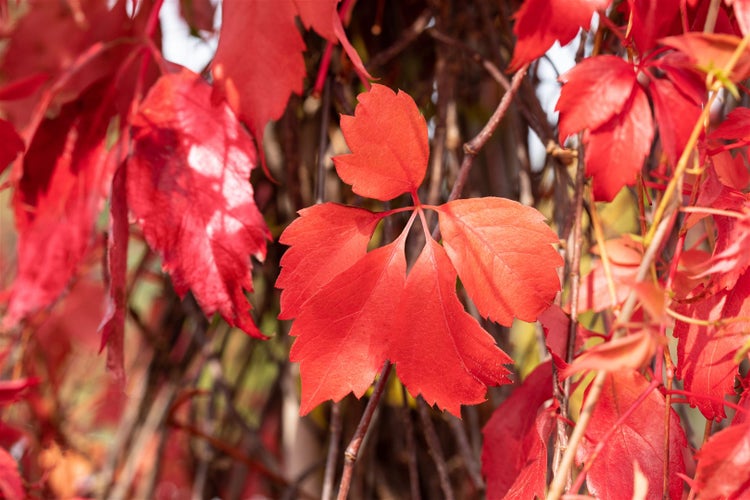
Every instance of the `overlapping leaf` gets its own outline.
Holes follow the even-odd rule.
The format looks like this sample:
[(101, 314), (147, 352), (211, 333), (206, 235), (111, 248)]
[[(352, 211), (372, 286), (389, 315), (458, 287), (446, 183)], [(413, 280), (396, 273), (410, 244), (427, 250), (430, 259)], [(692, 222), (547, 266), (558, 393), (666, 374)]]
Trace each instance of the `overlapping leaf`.
[(745, 422), (725, 428), (709, 438), (696, 455), (698, 461), (695, 480), (700, 497), (709, 499), (728, 498), (740, 498), (750, 490), (750, 455), (747, 451), (750, 447), (750, 423)]
[[(684, 380), (685, 389), (692, 394), (689, 398), (690, 404), (698, 407), (706, 418), (720, 420), (727, 416), (720, 401), (734, 390), (734, 379), (738, 366), (734, 359), (734, 355), (743, 343), (742, 335), (748, 328), (748, 320), (731, 321), (726, 324), (720, 322), (725, 319), (750, 317), (750, 305), (747, 300), (750, 293), (750, 273), (745, 273), (737, 281), (733, 289), (707, 295), (700, 300), (678, 306), (676, 311), (686, 316), (699, 320), (701, 324), (676, 321), (673, 335), (678, 338), (678, 348), (677, 377)], [(699, 287), (695, 292), (699, 298), (706, 291)]]
[(513, 71), (541, 56), (558, 40), (562, 46), (568, 43), (578, 34), (580, 28), (588, 29), (594, 12), (606, 9), (611, 0), (525, 0), (521, 7), (515, 15), (516, 21), (513, 30), (518, 39), (509, 68)]
[[(605, 443), (604, 448), (592, 464), (587, 477), (588, 488), (591, 494), (601, 498), (631, 500), (633, 496), (634, 463), (638, 463), (649, 484), (647, 499), (661, 497), (664, 469), (664, 439), (666, 430), (664, 425), (665, 403), (664, 397), (657, 390), (652, 390), (624, 421), (616, 426), (620, 417), (634, 405), (642, 394), (649, 386), (649, 382), (636, 371), (628, 371), (608, 374), (599, 400), (586, 431), (586, 436), (577, 454), (577, 462), (583, 463), (589, 460), (597, 444), (614, 427), (614, 432)], [(682, 479), (678, 476), (685, 473), (683, 454), (687, 441), (678, 416), (670, 409), (668, 476), (669, 480), (668, 491), (669, 498), (682, 499)]]
[(170, 273), (176, 291), (182, 296), (190, 289), (207, 315), (219, 312), (226, 321), (255, 336), (262, 336), (249, 314), (250, 306), (243, 292), (252, 290), (250, 255), (265, 258), (265, 240), (270, 234), (255, 204), (249, 178), (256, 159), (256, 152), (252, 141), (227, 105), (223, 103), (215, 107), (210, 102), (211, 87), (196, 75), (184, 69), (181, 73), (164, 75), (152, 88), (133, 121), (134, 145), (127, 172), (128, 205), (139, 223), (150, 246), (162, 255), (164, 269)]
[[(531, 320), (549, 304), (560, 285), (555, 270), (562, 261), (551, 245), (557, 240), (538, 212), (514, 202), (488, 197), (480, 201), (455, 201), (437, 208), (446, 248), (434, 241), (424, 227), (427, 243), (407, 274), (405, 240), (414, 220), (426, 207), (418, 205), (402, 234), (393, 242), (366, 253), (367, 245), (378, 221), (388, 215), (330, 203), (307, 209), (286, 230), (280, 240), (291, 246), (282, 259), (282, 272), (276, 286), (283, 288), (281, 318), (295, 318), (290, 334), (296, 337), (289, 358), (300, 363), (302, 382), (302, 414), (328, 399), (339, 400), (350, 392), (361, 397), (385, 361), (394, 362), (398, 375), (412, 395), (421, 394), (429, 402), (458, 415), (461, 405), (482, 402), (487, 386), (508, 383), (505, 365), (512, 360), (496, 346), (491, 336), (464, 309), (455, 292), (458, 275), (482, 314), (509, 325), (515, 315)], [(362, 95), (354, 117), (343, 118), (345, 136), (353, 152), (334, 160), (343, 178), (354, 184), (355, 191), (384, 201), (409, 192), (418, 204), (417, 188), (424, 177), (428, 158), (426, 124), (410, 97), (375, 84), (370, 92)], [(493, 280), (493, 285), (483, 284), (481, 280)]]
[(258, 143), (262, 144), (263, 129), (268, 121), (277, 119), (281, 116), (291, 93), (301, 94), (303, 81), (306, 71), (302, 53), (305, 49), (305, 44), (295, 22), (297, 15), (306, 27), (315, 29), (319, 34), (332, 42), (340, 41), (353, 63), (363, 75), (368, 76), (357, 53), (346, 38), (336, 8), (339, 0), (324, 0), (313, 2), (302, 0), (282, 0), (274, 1), (252, 0), (226, 0), (222, 5), (222, 30), (212, 68), (217, 94), (227, 100), (243, 121), (247, 123)]
[(65, 289), (93, 242), (95, 221), (103, 205), (108, 183), (114, 171), (113, 155), (105, 146), (107, 123), (99, 119), (111, 113), (111, 102), (103, 102), (104, 85), (97, 85), (86, 91), (76, 103), (64, 106), (56, 118), (43, 121), (38, 129), (24, 157), (21, 169), (22, 173), (13, 201), (18, 232), (18, 272), (12, 286), (3, 326), (10, 327), (26, 317), (52, 304)]
[(552, 364), (548, 362), (536, 368), (495, 411), (483, 430), (484, 440), (482, 452), (482, 471), (487, 481), (488, 499), (515, 498), (544, 498), (547, 468), (547, 451), (546, 444), (552, 429), (550, 416), (542, 409), (542, 405), (552, 397)]
[[(650, 149), (654, 134), (653, 122), (646, 94), (638, 83), (632, 65), (614, 56), (599, 56), (585, 60), (560, 78), (565, 82), (556, 108), (560, 113), (559, 129), (561, 142), (577, 131), (588, 130), (583, 140), (586, 144), (586, 173), (593, 178), (594, 193), (596, 200), (611, 201), (623, 186), (633, 184)], [(597, 106), (590, 105), (595, 101)]]

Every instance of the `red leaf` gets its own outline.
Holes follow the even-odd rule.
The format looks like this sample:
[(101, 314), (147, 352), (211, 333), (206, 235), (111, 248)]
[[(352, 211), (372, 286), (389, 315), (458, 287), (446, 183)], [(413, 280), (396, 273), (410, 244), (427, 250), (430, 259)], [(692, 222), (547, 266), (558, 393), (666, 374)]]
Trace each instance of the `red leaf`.
[(600, 127), (584, 135), (586, 168), (586, 174), (592, 177), (594, 197), (598, 201), (611, 201), (623, 186), (634, 184), (646, 158), (649, 154), (654, 133), (650, 107), (645, 93), (640, 86), (636, 86), (630, 100), (619, 114)]
[(568, 137), (584, 129), (592, 130), (604, 125), (618, 115), (623, 112), (637, 85), (636, 76), (632, 65), (615, 56), (605, 55), (585, 59), (559, 78), (564, 84), (555, 110), (560, 112), (559, 125), (559, 136), (561, 143)]
[[(742, 336), (748, 325), (748, 321), (732, 322), (722, 326), (705, 326), (676, 320), (673, 336), (678, 338), (678, 358), (676, 376), (684, 381), (685, 390), (693, 394), (689, 399), (690, 405), (698, 407), (707, 419), (721, 420), (726, 417), (723, 405), (719, 402), (705, 397), (721, 399), (734, 391), (734, 378), (737, 371), (737, 365), (733, 359), (735, 353), (743, 343)], [(726, 290), (710, 295), (699, 301), (676, 307), (677, 313), (705, 322), (712, 322), (738, 317), (747, 318), (750, 314), (748, 298), (750, 291), (750, 272), (741, 276), (732, 290)], [(698, 296), (705, 291), (700, 288), (695, 291)]]
[(742, 191), (747, 187), (750, 182), (750, 173), (746, 164), (747, 163), (742, 153), (738, 153), (734, 158), (729, 151), (721, 151), (711, 157), (711, 163), (720, 182), (724, 185), (738, 191)]
[[(333, 160), (338, 174), (344, 182), (351, 184), (354, 192), (362, 196), (386, 201), (405, 193), (414, 193), (424, 179), (429, 156), (427, 125), (412, 98), (404, 92), (395, 93), (387, 87), (375, 84), (370, 91), (359, 94), (354, 116), (341, 116), (341, 128), (352, 154), (335, 156)], [(377, 140), (373, 140), (373, 133), (378, 133)]]
[[(642, 245), (633, 241), (631, 237), (627, 235), (622, 237), (608, 240), (604, 242), (610, 263), (610, 268), (616, 296), (616, 304), (613, 304), (602, 259), (595, 260), (590, 272), (581, 279), (578, 301), (578, 313), (590, 310), (598, 312), (624, 302), (635, 282), (638, 267), (643, 257)], [(601, 254), (598, 246), (591, 249), (594, 254)]]
[(23, 482), (18, 469), (18, 465), (15, 459), (4, 449), (0, 447), (0, 492), (5, 500), (21, 500), (28, 497), (23, 487)]
[(750, 489), (750, 455), (748, 451), (750, 447), (750, 423), (745, 423), (725, 428), (709, 438), (695, 456), (698, 461), (695, 480), (698, 485), (700, 498), (712, 499), (738, 498), (740, 494), (745, 493)]
[(630, 12), (632, 18), (629, 22), (630, 34), (636, 44), (637, 51), (643, 54), (653, 48), (657, 39), (668, 35), (681, 33), (682, 29), (680, 18), (680, 0), (661, 0), (657, 3), (650, 0), (628, 0), (627, 5), (631, 7)]
[(455, 200), (439, 207), (439, 223), (446, 250), (466, 289), (481, 315), (499, 323), (509, 326), (515, 317), (527, 321), (535, 321), (537, 316), (550, 305), (560, 286), (556, 270), (562, 263), (562, 259), (551, 245), (560, 241), (544, 222), (544, 216), (536, 210), (506, 199), (487, 197), (475, 199)]
[(683, 151), (694, 126), (701, 114), (701, 101), (697, 102), (692, 98), (681, 91), (680, 87), (668, 78), (658, 79), (653, 78), (649, 83), (649, 91), (653, 101), (656, 120), (663, 149), (672, 165), (676, 165)]
[(0, 381), (0, 406), (8, 405), (23, 398), (25, 392), (28, 388), (36, 386), (39, 381), (34, 377), (28, 378), (12, 380)]
[(328, 203), (307, 208), (299, 212), (300, 217), (290, 224), (280, 238), (280, 242), (291, 247), (284, 254), (281, 260), (282, 269), (276, 282), (276, 287), (283, 289), (280, 302), (281, 310), (280, 319), (290, 319), (298, 316), (305, 302), (335, 277), (350, 267), (366, 254), (368, 244), (377, 223), (383, 216), (366, 210), (348, 207), (332, 203)]
[(726, 139), (732, 141), (730, 147), (739, 147), (750, 143), (750, 109), (742, 107), (738, 107), (731, 111), (720, 125), (709, 135), (709, 139), (714, 140)]
[[(580, 28), (588, 30), (594, 12), (604, 10), (610, 5), (610, 0), (525, 0), (521, 7), (515, 15), (516, 22), (513, 29), (514, 33), (518, 39), (508, 71), (513, 71), (541, 56), (558, 40), (562, 46), (568, 44), (578, 33)], [(542, 11), (545, 15), (541, 16)]]
[(443, 247), (430, 238), (407, 277), (405, 288), (397, 314), (398, 327), (389, 338), (388, 356), (395, 364), (399, 377), (414, 397), (419, 392), (430, 405), (434, 403), (456, 415), (460, 415), (460, 405), (485, 402), (486, 387), (509, 383), (508, 370), (502, 365), (512, 363), (511, 359), (495, 345), (495, 341), (464, 308), (456, 294), (456, 274)]
[(104, 89), (102, 84), (91, 88), (75, 102), (63, 107), (58, 117), (52, 120), (45, 120), (38, 129), (23, 160), (22, 175), (14, 195), (16, 223), (19, 235), (18, 244), (18, 273), (10, 291), (9, 305), (3, 323), (6, 329), (31, 314), (52, 304), (65, 289), (92, 243), (96, 218), (102, 207), (115, 166), (112, 155), (105, 143), (111, 102), (101, 103)]
[[(427, 140), (424, 122), (410, 98), (376, 85), (371, 92), (362, 94), (354, 117), (344, 120), (344, 135), (355, 153), (334, 159), (339, 170), (364, 193), (385, 199), (410, 191), (418, 206), (397, 241), (363, 254), (378, 219), (391, 213), (376, 214), (328, 203), (303, 212), (280, 239), (292, 245), (278, 286), (284, 288), (280, 317), (297, 317), (289, 334), (296, 337), (289, 359), (301, 362), (303, 415), (325, 399), (341, 400), (349, 391), (361, 397), (384, 362), (390, 359), (411, 395), (422, 394), (427, 401), (458, 415), (461, 405), (483, 402), (487, 385), (506, 383), (508, 358), (463, 307), (456, 294), (456, 272), (484, 315), (496, 316), (533, 318), (549, 303), (560, 286), (555, 268), (563, 262), (551, 246), (557, 239), (536, 210), (496, 198), (457, 201), (438, 207), (440, 222), (449, 254), (425, 232), (427, 243), (407, 277), (404, 243), (417, 215), (424, 215), (416, 192), (427, 164)], [(495, 278), (497, 273), (501, 283), (520, 295), (512, 297), (479, 281)], [(396, 122), (408, 130), (398, 138), (376, 136), (384, 127), (396, 131)], [(382, 155), (380, 149), (386, 150), (385, 161), (363, 162), (362, 157)], [(531, 269), (531, 261), (544, 261), (543, 272)], [(387, 117), (387, 123), (377, 119), (378, 114)], [(517, 244), (519, 233), (526, 241)], [(502, 306), (502, 313), (491, 310)]]
[(306, 48), (294, 18), (299, 14), (305, 26), (313, 28), (330, 41), (338, 37), (353, 63), (364, 75), (368, 76), (358, 55), (346, 38), (336, 11), (337, 0), (323, 0), (316, 2), (293, 0), (261, 1), (225, 0), (222, 5), (222, 29), (212, 68), (214, 79), (216, 83), (216, 95), (226, 98), (241, 119), (247, 123), (257, 142), (261, 145), (265, 124), (281, 116), (292, 93), (301, 94), (303, 81), (306, 72), (302, 53)]
[[(660, 42), (679, 51), (685, 55), (690, 65), (703, 72), (722, 70), (729, 61), (741, 42), (740, 38), (734, 35), (710, 33), (689, 32), (682, 35), (663, 38)], [(735, 65), (731, 75), (726, 75), (734, 82), (738, 82), (750, 77), (750, 52), (745, 50)]]
[[(661, 498), (662, 494), (664, 455), (664, 426), (665, 398), (655, 389), (650, 391), (645, 400), (617, 427), (592, 465), (587, 476), (587, 482), (590, 493), (600, 498), (631, 500), (633, 495), (634, 462), (638, 464), (649, 483), (648, 498)], [(636, 371), (609, 374), (577, 454), (577, 460), (579, 464), (587, 461), (597, 445), (616, 424), (618, 420), (636, 401), (649, 386), (649, 382)], [(687, 441), (678, 416), (670, 408), (669, 445), (669, 498), (682, 499), (682, 481), (678, 475), (685, 473), (683, 454)]]
[(216, 91), (226, 98), (241, 119), (247, 123), (258, 144), (263, 144), (261, 140), (266, 123), (280, 117), (292, 92), (301, 95), (305, 68), (302, 51), (306, 48), (295, 22), (296, 10), (293, 0), (269, 1), (226, 0), (222, 5), (222, 27), (218, 45), (212, 66), (213, 75), (217, 86)]
[(249, 314), (250, 307), (243, 292), (252, 290), (250, 254), (262, 260), (265, 256), (265, 240), (270, 234), (254, 201), (249, 178), (256, 159), (255, 146), (227, 105), (212, 107), (210, 100), (211, 89), (197, 74), (184, 70), (177, 74), (165, 75), (153, 86), (133, 120), (134, 134), (133, 152), (128, 165), (127, 183), (128, 203), (150, 246), (162, 255), (164, 269), (170, 273), (176, 291), (183, 297), (190, 288), (207, 316), (218, 311), (226, 321), (252, 335), (262, 337)]
[[(392, 243), (369, 252), (352, 266), (339, 274), (307, 301), (291, 327), (290, 335), (297, 337), (290, 351), (290, 361), (300, 363), (302, 386), (300, 413), (306, 414), (323, 401), (330, 399), (338, 401), (351, 391), (360, 398), (370, 385), (387, 358), (388, 338), (404, 334), (396, 329), (396, 308), (402, 299), (406, 273), (406, 262), (404, 252), (405, 236)], [(304, 243), (297, 251), (305, 251)]]
[(551, 364), (547, 362), (536, 368), (511, 394), (495, 411), (483, 429), (484, 441), (482, 452), (482, 471), (487, 481), (487, 498), (491, 500), (506, 498), (544, 498), (547, 467), (547, 441), (552, 430), (550, 415), (540, 407), (552, 397), (553, 382)]
[(117, 381), (123, 384), (125, 380), (124, 361), (124, 332), (127, 301), (127, 281), (126, 277), (127, 265), (127, 255), (129, 232), (126, 181), (127, 169), (123, 163), (115, 172), (112, 188), (107, 255), (107, 265), (108, 291), (105, 314), (100, 325), (101, 337), (101, 349), (108, 348), (107, 355), (107, 365)]
[(561, 372), (560, 377), (566, 378), (575, 373), (590, 370), (608, 371), (612, 372), (627, 369), (639, 369), (651, 360), (656, 350), (658, 341), (654, 333), (647, 330), (635, 333), (597, 345), (577, 357), (571, 365)]

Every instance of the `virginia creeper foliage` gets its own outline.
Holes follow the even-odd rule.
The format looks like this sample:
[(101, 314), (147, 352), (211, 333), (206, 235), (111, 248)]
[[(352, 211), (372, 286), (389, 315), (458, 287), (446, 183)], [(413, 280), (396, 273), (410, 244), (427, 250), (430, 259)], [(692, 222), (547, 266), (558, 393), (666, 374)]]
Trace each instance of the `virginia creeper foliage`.
[[(583, 495), (605, 499), (661, 498), (738, 499), (750, 496), (750, 109), (750, 0), (555, 0), (477, 1), (285, 0), (0, 0), (0, 408), (0, 495), (4, 498), (301, 498), (360, 497), (553, 498)], [(190, 56), (191, 70), (165, 56), (190, 43)], [(176, 42), (175, 22), (187, 38)]]

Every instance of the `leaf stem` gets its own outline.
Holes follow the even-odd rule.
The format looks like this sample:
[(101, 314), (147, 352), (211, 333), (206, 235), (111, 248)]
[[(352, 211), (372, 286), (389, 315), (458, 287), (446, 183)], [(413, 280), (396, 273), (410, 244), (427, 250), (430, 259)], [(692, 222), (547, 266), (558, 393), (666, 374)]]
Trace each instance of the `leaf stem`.
[(391, 371), (392, 366), (390, 362), (386, 361), (380, 373), (380, 375), (374, 387), (372, 395), (368, 403), (352, 438), (344, 454), (345, 458), (344, 467), (337, 497), (337, 500), (344, 500), (347, 498), (351, 483), (355, 463), (361, 446), (370, 425), (371, 420), (381, 398)]

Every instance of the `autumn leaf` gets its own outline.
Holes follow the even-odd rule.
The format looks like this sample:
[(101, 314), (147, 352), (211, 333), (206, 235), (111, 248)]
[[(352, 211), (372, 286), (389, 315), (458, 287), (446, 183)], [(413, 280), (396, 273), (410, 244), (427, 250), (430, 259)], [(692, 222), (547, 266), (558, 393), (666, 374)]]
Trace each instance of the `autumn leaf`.
[(107, 348), (107, 364), (108, 368), (119, 382), (124, 383), (125, 378), (124, 361), (124, 332), (127, 301), (127, 255), (129, 232), (126, 179), (127, 171), (126, 164), (122, 163), (118, 168), (113, 178), (110, 211), (109, 231), (107, 243), (107, 272), (108, 290), (105, 313), (100, 325), (101, 335), (101, 349)]
[(613, 372), (630, 369), (639, 369), (652, 359), (658, 345), (658, 341), (654, 333), (645, 329), (635, 333), (597, 345), (587, 350), (579, 356), (564, 370), (560, 373), (560, 377), (565, 378), (583, 371), (592, 370)]
[[(685, 390), (689, 392), (688, 400), (692, 406), (697, 406), (707, 419), (722, 420), (726, 415), (721, 400), (728, 394), (733, 393), (735, 376), (738, 367), (733, 357), (743, 343), (742, 336), (747, 329), (748, 321), (731, 321), (732, 318), (750, 318), (747, 299), (750, 292), (750, 273), (745, 273), (737, 281), (733, 289), (707, 295), (700, 300), (688, 302), (675, 308), (679, 314), (698, 320), (695, 324), (677, 320), (673, 334), (678, 340), (676, 376), (684, 381)], [(701, 287), (693, 292), (699, 297), (706, 291)], [(710, 324), (721, 320), (731, 320), (726, 324)]]
[(711, 33), (690, 32), (677, 36), (666, 37), (660, 40), (662, 44), (675, 49), (686, 56), (688, 66), (705, 73), (714, 74), (721, 79), (727, 79), (733, 82), (739, 82), (750, 76), (750, 52), (744, 50), (735, 64), (731, 73), (727, 75), (724, 70), (741, 42), (740, 38), (734, 35)]
[[(654, 105), (655, 118), (658, 125), (662, 148), (673, 166), (676, 165), (687, 143), (689, 137), (700, 115), (705, 94), (705, 85), (699, 80), (694, 72), (689, 72), (662, 64), (659, 69), (666, 72), (668, 78), (650, 78), (648, 89)], [(700, 90), (696, 90), (695, 79), (700, 85)]]
[[(649, 386), (649, 382), (636, 371), (614, 372), (608, 375), (587, 429), (585, 437), (577, 452), (576, 459), (579, 464), (587, 462), (598, 444), (610, 430), (614, 430), (588, 472), (587, 481), (589, 492), (600, 498), (631, 500), (633, 492), (634, 462), (638, 464), (649, 483), (649, 498), (661, 497), (664, 464), (665, 402), (663, 395), (653, 389), (622, 423), (618, 424), (618, 420), (630, 409)], [(678, 476), (685, 473), (683, 454), (687, 441), (678, 416), (670, 409), (669, 442), (669, 498), (682, 499), (682, 479)]]
[[(367, 389), (385, 361), (391, 361), (408, 392), (458, 416), (462, 404), (475, 404), (484, 400), (487, 386), (508, 383), (506, 364), (512, 362), (474, 318), (466, 312), (455, 291), (458, 276), (482, 314), (510, 323), (515, 315), (533, 320), (550, 302), (559, 288), (556, 268), (563, 262), (551, 245), (558, 240), (537, 211), (514, 202), (493, 198), (455, 201), (438, 207), (420, 205), (417, 190), (425, 174), (428, 155), (426, 125), (411, 97), (375, 84), (370, 92), (361, 95), (354, 117), (342, 117), (342, 128), (353, 153), (333, 159), (344, 180), (353, 183), (355, 192), (385, 200), (409, 191), (416, 204), (407, 225), (395, 241), (367, 253), (368, 242), (379, 220), (402, 209), (380, 213), (328, 203), (306, 209), (283, 233), (280, 240), (290, 246), (282, 260), (283, 268), (276, 285), (282, 290), (280, 318), (295, 318), (289, 334), (296, 337), (289, 359), (299, 362), (302, 381), (301, 414), (328, 399), (338, 401), (351, 391), (359, 398)], [(426, 244), (414, 263), (407, 267), (404, 243), (417, 216), (424, 222), (424, 209), (437, 209), (446, 247), (435, 241), (423, 226)], [(505, 290), (479, 283), (496, 279)]]
[(496, 408), (483, 430), (484, 440), (482, 451), (482, 471), (487, 481), (487, 498), (492, 500), (504, 498), (544, 498), (547, 469), (547, 449), (546, 444), (552, 430), (552, 418), (543, 407), (544, 403), (552, 398), (553, 381), (552, 376), (552, 363), (546, 362), (535, 369), (520, 385), (516, 387), (508, 398)]
[[(593, 14), (597, 11), (604, 11), (609, 5), (611, 0), (525, 0), (514, 16), (516, 21), (513, 30), (518, 40), (513, 53), (513, 58), (509, 66), (509, 71), (513, 71), (541, 56), (557, 41), (562, 45), (569, 43), (578, 33), (581, 28), (588, 31)], [(541, 12), (545, 12), (544, 16), (540, 16)]]
[(323, 401), (330, 399), (338, 401), (351, 391), (360, 398), (371, 384), (388, 355), (388, 337), (405, 334), (396, 328), (396, 308), (402, 299), (406, 276), (406, 261), (404, 251), (405, 238), (401, 237), (393, 243), (369, 252), (352, 266), (339, 274), (308, 300), (292, 325), (290, 335), (296, 337), (290, 352), (290, 361), (299, 363), (302, 386), (301, 414), (306, 414)]
[(420, 393), (429, 404), (436, 404), (454, 414), (460, 415), (460, 404), (478, 404), (485, 400), (486, 386), (495, 386), (510, 383), (509, 372), (504, 365), (512, 363), (512, 359), (496, 346), (494, 340), (464, 308), (455, 292), (456, 274), (443, 247), (430, 238), (409, 273), (397, 313), (399, 327), (389, 338), (389, 359), (395, 364), (398, 375), (413, 395)]
[(369, 76), (356, 52), (346, 38), (336, 10), (337, 0), (323, 0), (316, 2), (304, 0), (253, 1), (241, 0), (225, 0), (222, 5), (222, 28), (216, 53), (212, 65), (212, 73), (216, 84), (215, 97), (225, 98), (241, 119), (247, 123), (258, 144), (262, 144), (263, 131), (267, 122), (280, 118), (292, 93), (301, 94), (306, 70), (302, 54), (306, 47), (295, 20), (298, 15), (306, 28), (312, 28), (331, 42), (340, 41), (353, 63), (365, 77)]
[[(446, 250), (464, 285), (481, 315), (509, 327), (515, 317), (527, 321), (534, 321), (539, 314), (550, 305), (559, 287), (559, 280), (553, 270), (564, 263), (552, 245), (559, 240), (544, 223), (544, 216), (536, 210), (513, 201), (499, 198), (486, 197), (482, 198), (452, 201), (439, 207), (439, 223)], [(540, 268), (546, 268), (546, 272), (540, 272)]]
[(708, 499), (738, 498), (750, 488), (750, 456), (747, 452), (750, 447), (750, 423), (743, 423), (724, 428), (709, 438), (703, 445), (696, 455), (697, 465), (695, 480), (700, 497)]
[(4, 498), (11, 500), (19, 500), (27, 497), (19, 471), (17, 462), (9, 452), (0, 447), (0, 492)]
[[(334, 157), (334, 163), (338, 174), (344, 182), (352, 185), (352, 190), (361, 196), (387, 201), (402, 194), (415, 192), (424, 179), (429, 155), (427, 125), (411, 97), (403, 92), (395, 93), (386, 86), (375, 84), (370, 91), (359, 95), (355, 116), (341, 116), (341, 128), (352, 153)], [(378, 141), (372, 139), (374, 131), (380, 134)]]
[(587, 130), (583, 140), (586, 145), (586, 175), (593, 177), (594, 197), (600, 201), (611, 201), (623, 186), (633, 184), (650, 149), (654, 134), (653, 122), (647, 96), (637, 81), (633, 66), (614, 56), (605, 55), (590, 58), (583, 61), (560, 78), (564, 83), (556, 108), (560, 112), (559, 129), (561, 142), (578, 131)]
[(38, 311), (50, 306), (65, 290), (94, 241), (94, 225), (104, 202), (115, 166), (114, 157), (105, 144), (108, 121), (113, 111), (111, 102), (103, 99), (106, 81), (85, 91), (77, 102), (64, 106), (56, 118), (43, 121), (38, 128), (23, 158), (20, 170), (21, 175), (13, 200), (18, 239), (18, 272), (12, 286), (5, 316), (2, 325), (8, 328)]
[(176, 291), (183, 297), (190, 289), (207, 316), (218, 311), (226, 321), (252, 335), (262, 338), (249, 313), (250, 306), (243, 292), (252, 290), (250, 255), (262, 260), (266, 253), (265, 240), (270, 234), (253, 199), (253, 189), (249, 182), (250, 172), (256, 162), (256, 152), (252, 141), (227, 105), (212, 106), (210, 101), (211, 87), (196, 74), (184, 69), (180, 73), (164, 75), (150, 90), (133, 122), (133, 152), (129, 160), (127, 176), (128, 203), (150, 246), (162, 256), (164, 269), (170, 273)]
[(382, 216), (366, 210), (330, 203), (309, 207), (299, 212), (300, 217), (290, 224), (280, 238), (280, 242), (290, 247), (284, 254), (280, 262), (282, 269), (276, 282), (276, 286), (284, 290), (281, 296), (281, 319), (290, 319), (296, 317), (307, 300), (314, 295), (332, 279), (362, 258), (366, 253), (368, 244), (377, 223)]

